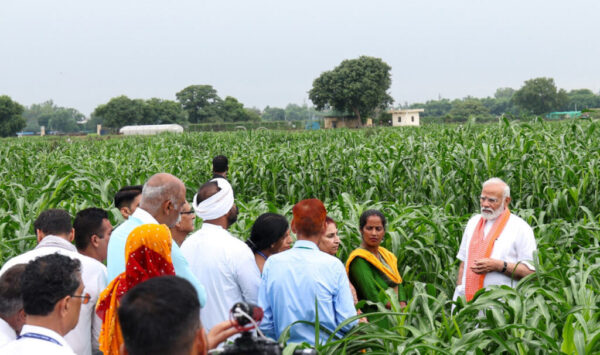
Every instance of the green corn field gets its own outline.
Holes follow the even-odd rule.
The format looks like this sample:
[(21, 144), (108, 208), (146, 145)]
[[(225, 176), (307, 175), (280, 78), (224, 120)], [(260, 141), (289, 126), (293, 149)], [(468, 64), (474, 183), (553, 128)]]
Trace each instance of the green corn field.
[[(382, 329), (372, 322), (355, 327), (343, 340), (332, 339), (316, 348), (322, 354), (360, 353), (465, 354), (596, 354), (600, 351), (600, 121), (511, 123), (505, 121), (488, 125), (448, 125), (401, 128), (293, 132), (275, 131), (254, 131), (168, 135), (148, 137), (38, 138), (4, 139), (0, 147), (0, 263), (36, 245), (32, 223), (40, 212), (48, 208), (64, 208), (74, 215), (79, 210), (93, 206), (109, 209), (114, 225), (122, 220), (111, 199), (122, 185), (141, 184), (155, 172), (169, 172), (181, 178), (188, 188), (188, 200), (211, 175), (211, 158), (220, 153), (229, 157), (230, 179), (241, 214), (231, 233), (245, 240), (254, 220), (267, 210), (291, 217), (291, 206), (302, 199), (316, 197), (324, 201), (331, 217), (337, 220), (342, 242), (338, 256), (343, 262), (359, 244), (358, 217), (365, 209), (380, 208), (389, 220), (384, 246), (396, 254), (410, 300), (403, 311), (391, 293), (392, 311), (383, 308), (370, 318), (389, 317), (394, 328)], [(458, 262), (456, 258), (465, 223), (478, 209), (482, 182), (497, 175), (511, 185), (511, 210), (532, 225), (538, 245), (535, 273), (522, 280), (515, 289), (498, 287), (479, 293), (471, 303), (458, 302), (451, 313)]]

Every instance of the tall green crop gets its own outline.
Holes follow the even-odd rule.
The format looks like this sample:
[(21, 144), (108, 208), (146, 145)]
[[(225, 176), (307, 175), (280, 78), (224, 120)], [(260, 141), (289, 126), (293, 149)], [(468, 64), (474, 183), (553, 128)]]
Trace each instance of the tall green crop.
[[(291, 218), (291, 206), (301, 199), (315, 197), (324, 200), (330, 215), (338, 222), (342, 243), (338, 256), (343, 260), (359, 245), (358, 218), (365, 209), (380, 208), (389, 220), (384, 246), (395, 252), (411, 300), (404, 311), (391, 299), (395, 312), (385, 311), (372, 317), (391, 316), (394, 329), (380, 329), (373, 323), (359, 326), (343, 339), (318, 348), (323, 353), (356, 353), (363, 349), (376, 353), (511, 353), (528, 354), (600, 352), (600, 323), (598, 310), (600, 290), (600, 122), (578, 122), (472, 125), (299, 132), (257, 131), (85, 139), (39, 138), (4, 139), (0, 148), (0, 263), (34, 246), (35, 240), (32, 224), (38, 214), (46, 208), (66, 208), (73, 216), (79, 209), (94, 206), (110, 209), (113, 224), (120, 222), (120, 215), (112, 204), (112, 196), (122, 185), (141, 184), (155, 172), (168, 171), (185, 181), (190, 201), (199, 186), (210, 178), (212, 156), (226, 154), (230, 162), (230, 178), (241, 214), (231, 231), (245, 240), (254, 221), (262, 212), (278, 212)], [(536, 273), (521, 281), (516, 289), (498, 288), (479, 294), (474, 303), (457, 304), (453, 314), (451, 310), (457, 265), (456, 255), (466, 221), (477, 210), (481, 183), (494, 175), (510, 183), (512, 199), (511, 209), (533, 226), (538, 244)]]

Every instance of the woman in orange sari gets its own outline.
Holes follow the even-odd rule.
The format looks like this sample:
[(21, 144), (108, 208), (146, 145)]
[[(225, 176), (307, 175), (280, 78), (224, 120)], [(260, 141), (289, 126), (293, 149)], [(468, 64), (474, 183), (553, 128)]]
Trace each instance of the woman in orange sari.
[(134, 229), (127, 238), (126, 251), (126, 270), (114, 279), (100, 295), (96, 309), (96, 313), (103, 320), (99, 341), (101, 351), (106, 355), (118, 355), (123, 339), (118, 319), (118, 314), (117, 310), (122, 296), (129, 290), (141, 282), (154, 277), (166, 275), (175, 275), (171, 257), (171, 249), (172, 241), (169, 228), (165, 225), (145, 224)]

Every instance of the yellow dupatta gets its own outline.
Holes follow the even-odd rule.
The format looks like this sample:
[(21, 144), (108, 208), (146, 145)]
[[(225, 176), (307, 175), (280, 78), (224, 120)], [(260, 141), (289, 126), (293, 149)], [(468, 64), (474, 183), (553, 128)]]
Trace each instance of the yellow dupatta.
[(385, 262), (392, 270), (389, 269), (370, 252), (361, 248), (355, 249), (350, 255), (346, 263), (346, 270), (349, 275), (350, 269), (350, 264), (355, 258), (359, 257), (364, 259), (380, 271), (392, 281), (398, 284), (403, 282), (397, 267), (397, 258), (393, 253), (380, 246), (377, 250)]
[(125, 293), (136, 285), (150, 278), (165, 275), (175, 275), (171, 257), (172, 240), (169, 228), (165, 225), (145, 224), (136, 228), (129, 234), (126, 244), (126, 270), (114, 279), (100, 295), (96, 308), (96, 312), (103, 321), (99, 340), (100, 350), (106, 355), (119, 355), (120, 347), (124, 342), (118, 318), (118, 308), (121, 298)]

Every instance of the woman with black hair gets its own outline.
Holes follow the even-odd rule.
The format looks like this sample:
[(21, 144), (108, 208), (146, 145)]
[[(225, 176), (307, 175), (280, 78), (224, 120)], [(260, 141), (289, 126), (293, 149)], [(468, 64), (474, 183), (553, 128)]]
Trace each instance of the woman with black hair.
[(266, 259), (271, 255), (290, 249), (292, 244), (292, 239), (290, 235), (289, 223), (284, 216), (273, 213), (264, 213), (257, 218), (252, 227), (250, 237), (246, 242), (254, 254), (257, 266), (261, 273)]
[[(379, 210), (367, 210), (360, 216), (359, 225), (359, 230), (362, 236), (361, 246), (351, 253), (346, 263), (346, 268), (351, 282), (355, 287), (359, 300), (366, 300), (374, 302), (381, 302), (386, 300), (381, 297), (380, 291), (392, 288), (397, 295), (401, 307), (406, 307), (406, 297), (401, 277), (398, 268), (396, 255), (381, 246), (385, 234), (386, 222), (385, 216)], [(364, 313), (377, 311), (377, 307), (366, 305), (361, 309)]]

